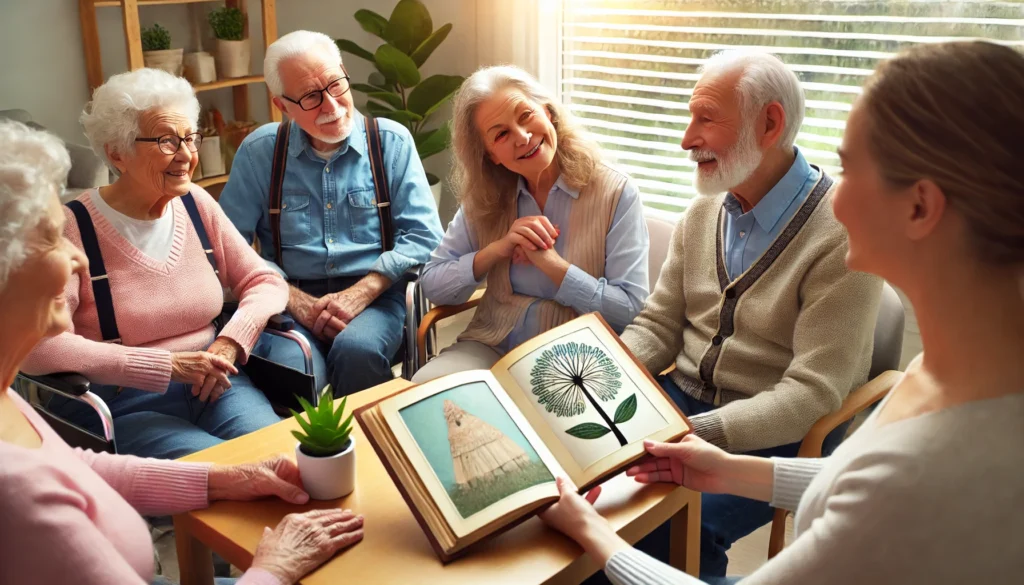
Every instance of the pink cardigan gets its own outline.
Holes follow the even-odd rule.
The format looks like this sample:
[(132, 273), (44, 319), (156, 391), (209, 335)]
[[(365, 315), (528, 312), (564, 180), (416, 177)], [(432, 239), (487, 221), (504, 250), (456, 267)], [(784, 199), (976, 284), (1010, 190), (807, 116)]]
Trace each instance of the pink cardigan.
[[(214, 341), (215, 331), (211, 321), (221, 313), (225, 287), (240, 300), (240, 308), (219, 334), (238, 342), (244, 353), (238, 357), (244, 363), (270, 317), (285, 310), (289, 291), (286, 282), (260, 258), (237, 231), (214, 199), (201, 188), (192, 184), (191, 189), (211, 242), (220, 273), (219, 281), (209, 263), (183, 203), (177, 197), (169, 205), (174, 217), (174, 235), (170, 254), (164, 263), (154, 260), (130, 244), (96, 209), (92, 198), (100, 196), (95, 188), (79, 196), (91, 215), (111, 285), (114, 308), (122, 344), (102, 343), (91, 281), (73, 275), (64, 291), (73, 322), (68, 331), (40, 343), (22, 365), (23, 371), (33, 374), (73, 371), (82, 374), (95, 383), (116, 385), (163, 393), (171, 381), (171, 352), (204, 350)], [(66, 225), (64, 233), (79, 249), (83, 244), (72, 212), (65, 207)]]
[[(209, 465), (176, 462), (72, 449), (12, 390), (5, 390), (43, 440), (40, 449), (30, 449), (0, 441), (0, 583), (26, 585), (72, 582), (84, 585), (149, 584), (153, 576), (153, 550), (149, 530), (139, 514), (165, 515), (208, 507), (207, 481)], [(239, 581), (239, 585), (282, 585), (277, 577), (260, 569), (250, 569)]]

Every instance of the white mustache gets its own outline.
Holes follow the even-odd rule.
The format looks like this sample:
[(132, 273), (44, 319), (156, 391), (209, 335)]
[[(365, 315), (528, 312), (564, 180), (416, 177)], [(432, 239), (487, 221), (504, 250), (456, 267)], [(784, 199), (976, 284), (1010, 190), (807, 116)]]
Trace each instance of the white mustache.
[(717, 159), (716, 155), (713, 151), (700, 149), (694, 149), (689, 151), (689, 159), (693, 162), (702, 163)]
[(344, 109), (329, 113), (322, 113), (316, 118), (315, 123), (319, 125), (328, 124), (340, 119), (344, 117), (346, 113)]

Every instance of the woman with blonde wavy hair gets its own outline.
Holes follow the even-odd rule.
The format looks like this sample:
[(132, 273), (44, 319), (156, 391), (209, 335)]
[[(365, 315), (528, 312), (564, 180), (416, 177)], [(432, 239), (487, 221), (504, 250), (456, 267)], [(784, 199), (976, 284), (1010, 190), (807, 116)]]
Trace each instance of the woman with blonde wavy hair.
[(599, 146), (587, 139), (578, 123), (547, 89), (521, 69), (509, 66), (482, 68), (465, 81), (454, 101), (453, 130), (454, 162), (453, 185), (462, 205), (425, 268), (421, 282), (428, 299), (439, 305), (465, 302), (486, 276), (488, 287), (471, 323), (455, 344), (422, 368), (413, 379), (419, 382), (466, 369), (488, 368), (515, 345), (581, 314), (597, 311), (619, 332), (638, 314), (648, 294), (648, 237), (638, 190), (632, 179), (604, 164)]

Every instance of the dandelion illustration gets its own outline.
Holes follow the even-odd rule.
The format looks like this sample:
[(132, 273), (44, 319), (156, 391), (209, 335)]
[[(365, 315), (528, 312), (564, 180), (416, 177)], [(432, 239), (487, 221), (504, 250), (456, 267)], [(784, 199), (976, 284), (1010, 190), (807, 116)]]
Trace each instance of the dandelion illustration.
[(628, 421), (636, 412), (636, 396), (632, 395), (620, 404), (615, 413), (614, 422), (599, 406), (594, 396), (605, 402), (615, 398), (622, 386), (621, 373), (616, 363), (599, 348), (584, 343), (568, 342), (545, 349), (531, 370), (531, 382), (532, 392), (549, 413), (561, 418), (580, 415), (586, 411), (588, 402), (603, 419), (607, 426), (594, 423), (583, 423), (566, 430), (568, 434), (581, 439), (595, 439), (612, 432), (621, 445), (626, 445), (626, 440), (615, 424)]

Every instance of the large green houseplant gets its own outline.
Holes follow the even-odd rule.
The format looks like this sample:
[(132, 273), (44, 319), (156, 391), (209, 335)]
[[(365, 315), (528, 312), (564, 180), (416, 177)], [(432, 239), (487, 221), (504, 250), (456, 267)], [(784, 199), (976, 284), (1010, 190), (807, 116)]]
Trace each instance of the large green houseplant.
[[(367, 83), (352, 83), (352, 89), (367, 95), (367, 112), (373, 116), (389, 118), (403, 124), (411, 131), (421, 160), (442, 152), (450, 146), (450, 127), (447, 121), (439, 125), (435, 125), (434, 114), (448, 101), (465, 79), (457, 75), (434, 75), (424, 78), (419, 70), (434, 51), (445, 39), (453, 27), (449, 22), (435, 30), (428, 10), (420, 0), (399, 0), (389, 19), (367, 9), (358, 10), (354, 16), (364, 30), (385, 41), (372, 52), (349, 40), (339, 38), (336, 42), (341, 50), (366, 60), (373, 64), (376, 69), (369, 77)], [(439, 182), (438, 177), (428, 173), (427, 177), (431, 186)]]

